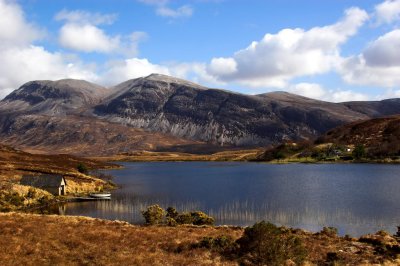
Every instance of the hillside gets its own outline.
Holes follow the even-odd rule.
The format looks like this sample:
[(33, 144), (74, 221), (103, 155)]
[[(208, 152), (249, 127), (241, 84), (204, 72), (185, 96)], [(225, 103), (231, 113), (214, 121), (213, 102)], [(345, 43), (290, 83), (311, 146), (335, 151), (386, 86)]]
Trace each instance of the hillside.
[(373, 119), (360, 122), (356, 122), (333, 129), (329, 131), (319, 138), (318, 142), (323, 143), (333, 143), (349, 145), (351, 144), (356, 145), (364, 145), (368, 150), (371, 155), (378, 156), (391, 156), (395, 155), (400, 156), (400, 115)]
[[(109, 186), (107, 182), (93, 176), (79, 172), (77, 169), (78, 164), (84, 164), (88, 169), (109, 168), (114, 168), (118, 166), (97, 161), (66, 155), (42, 155), (32, 154), (6, 146), (0, 144), (0, 211), (22, 208), (27, 204), (35, 204), (31, 194), (29, 197), (29, 187), (19, 185), (19, 181), (23, 175), (29, 175), (50, 174), (63, 175), (66, 179), (68, 183), (67, 193), (83, 193), (100, 190)], [(36, 191), (36, 195), (41, 197), (44, 196), (50, 199), (52, 195), (43, 195), (44, 191)], [(35, 199), (40, 200), (37, 196)]]
[(159, 74), (153, 74), (146, 77), (130, 80), (108, 89), (80, 80), (40, 81), (29, 82), (0, 101), (0, 142), (35, 152), (67, 153), (92, 156), (107, 155), (145, 150), (154, 151), (202, 152), (209, 151), (215, 152), (236, 147), (246, 148), (276, 145), (288, 141), (301, 141), (314, 139), (332, 128), (353, 122), (381, 116), (400, 113), (400, 98), (376, 102), (331, 103), (312, 99), (284, 92), (276, 92), (257, 95), (246, 95), (223, 90), (209, 88), (187, 81)]

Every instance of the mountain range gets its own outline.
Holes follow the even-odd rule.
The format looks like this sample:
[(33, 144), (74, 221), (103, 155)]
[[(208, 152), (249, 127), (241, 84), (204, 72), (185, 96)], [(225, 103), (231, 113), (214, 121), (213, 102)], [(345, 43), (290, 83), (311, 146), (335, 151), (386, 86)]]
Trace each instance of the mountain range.
[(400, 114), (400, 99), (392, 99), (380, 101), (333, 103), (316, 100), (284, 92), (277, 92), (255, 95), (248, 95), (217, 89), (208, 88), (191, 82), (168, 76), (156, 74), (145, 77), (129, 80), (111, 88), (107, 88), (81, 80), (37, 81), (28, 82), (0, 101), (0, 141), (9, 145), (33, 151), (80, 154), (112, 154), (137, 150), (165, 150), (183, 147), (190, 149), (248, 147), (270, 146), (289, 140), (295, 141), (313, 139), (336, 127), (350, 123), (389, 115)]

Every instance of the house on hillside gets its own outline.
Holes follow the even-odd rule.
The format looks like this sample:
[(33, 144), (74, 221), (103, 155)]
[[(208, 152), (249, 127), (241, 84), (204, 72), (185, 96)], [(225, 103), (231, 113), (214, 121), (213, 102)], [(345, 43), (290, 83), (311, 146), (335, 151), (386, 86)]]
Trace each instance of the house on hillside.
[(21, 185), (31, 186), (33, 187), (42, 189), (47, 191), (54, 195), (58, 196), (61, 195), (65, 195), (66, 193), (66, 189), (67, 183), (64, 177), (59, 175), (44, 175), (36, 176), (30, 175), (27, 175), (23, 176), (20, 182)]

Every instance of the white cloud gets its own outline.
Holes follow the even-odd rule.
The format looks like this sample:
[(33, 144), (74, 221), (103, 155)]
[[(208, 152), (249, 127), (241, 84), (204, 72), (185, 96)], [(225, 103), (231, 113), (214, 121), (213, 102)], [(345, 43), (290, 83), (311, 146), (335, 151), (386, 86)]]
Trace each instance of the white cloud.
[(127, 80), (150, 75), (150, 74), (155, 73), (170, 75), (170, 71), (167, 67), (150, 63), (147, 59), (132, 58), (122, 61), (110, 62), (107, 67), (108, 70), (102, 75), (100, 82), (107, 85), (113, 85)]
[(108, 35), (105, 31), (98, 27), (98, 25), (105, 24), (112, 24), (117, 17), (115, 14), (110, 14), (92, 13), (80, 10), (71, 11), (63, 10), (54, 16), (57, 21), (66, 21), (59, 31), (59, 44), (65, 48), (81, 52), (92, 53), (90, 52), (123, 54), (130, 57), (138, 55), (138, 43), (148, 35), (143, 32), (134, 32), (126, 36), (117, 35), (113, 36)]
[(12, 1), (0, 0), (0, 46), (11, 45), (24, 45), (41, 38), (43, 34), (42, 30), (31, 24), (26, 21), (22, 10), (16, 3)]
[(387, 0), (375, 6), (375, 13), (376, 19), (378, 24), (382, 24), (385, 23), (389, 24), (400, 20), (400, 0)]
[(222, 81), (235, 81), (241, 84), (257, 87), (278, 87), (282, 88), (286, 86), (288, 81), (296, 77), (310, 75), (320, 74), (330, 71), (338, 62), (340, 57), (339, 52), (340, 45), (346, 42), (348, 38), (356, 33), (360, 26), (369, 18), (365, 11), (358, 8), (351, 8), (345, 11), (345, 17), (335, 24), (323, 27), (316, 27), (306, 31), (302, 29), (286, 29), (282, 30), (276, 34), (266, 34), (262, 40), (258, 42), (254, 42), (245, 49), (237, 52), (231, 58), (216, 58), (212, 60), (208, 69), (210, 74)]
[(294, 85), (293, 85), (288, 88), (288, 91), (295, 94), (301, 95), (308, 98), (324, 100), (327, 92), (319, 84), (311, 83), (299, 83)]
[(340, 65), (338, 70), (344, 80), (351, 84), (375, 86), (390, 88), (396, 87), (400, 87), (400, 58), (399, 54), (400, 48), (400, 30), (394, 30), (382, 36), (373, 42), (359, 55), (345, 58)]
[(67, 21), (71, 23), (88, 24), (94, 25), (109, 24), (107, 25), (113, 24), (116, 19), (117, 19), (117, 15), (115, 14), (110, 14), (92, 13), (85, 11), (81, 10), (77, 10), (71, 11), (64, 9), (55, 15), (55, 20), (60, 21)]
[(73, 23), (66, 23), (60, 30), (59, 37), (59, 41), (62, 46), (66, 48), (72, 49), (77, 51), (88, 52), (101, 52), (108, 53), (116, 51), (120, 45), (120, 36), (113, 37), (107, 36), (104, 31), (100, 29), (95, 26), (88, 24), (84, 25), (80, 25)]
[(213, 74), (217, 76), (224, 76), (229, 75), (236, 72), (237, 70), (237, 62), (232, 58), (213, 58), (209, 66), (208, 71)]
[(176, 9), (173, 9), (165, 6), (161, 6), (156, 9), (156, 13), (161, 16), (166, 17), (176, 18), (183, 17), (188, 17), (192, 16), (193, 12), (193, 9), (189, 6), (187, 4)]
[(171, 2), (168, 0), (138, 0), (138, 1), (146, 4), (155, 6), (156, 10), (156, 14), (160, 16), (172, 18), (191, 17), (193, 13), (194, 12), (192, 7), (188, 5), (184, 5), (174, 9), (168, 6)]
[(369, 100), (369, 96), (365, 94), (356, 92), (349, 90), (343, 90), (339, 89), (333, 90), (329, 90), (322, 87), (321, 85), (313, 83), (297, 83), (299, 84), (290, 85), (287, 89), (287, 91), (296, 94), (301, 95), (305, 97), (326, 101), (333, 102), (359, 101)]
[(367, 64), (371, 66), (383, 67), (400, 66), (400, 28), (387, 33), (376, 40), (369, 45), (366, 49), (363, 54)]
[(34, 46), (28, 46), (30, 47), (18, 48), (10, 48), (0, 51), (0, 56), (2, 59), (2, 64), (0, 64), (0, 72), (4, 79), (0, 80), (0, 87), (11, 88), (15, 88), (25, 82), (40, 79), (59, 79), (68, 77), (71, 78), (92, 80), (93, 81), (98, 78), (88, 66), (84, 66), (76, 60), (70, 60), (64, 55), (57, 53), (51, 53), (47, 51), (42, 47)]
[(59, 53), (52, 53), (39, 46), (31, 44), (36, 40), (42, 36), (41, 30), (26, 21), (23, 11), (20, 6), (13, 1), (0, 0), (0, 56), (1, 60), (0, 69), (0, 98), (4, 97), (13, 90), (17, 88), (24, 83), (32, 80), (43, 79), (77, 78), (92, 81), (96, 81), (97, 77), (92, 66), (83, 64), (75, 58)]

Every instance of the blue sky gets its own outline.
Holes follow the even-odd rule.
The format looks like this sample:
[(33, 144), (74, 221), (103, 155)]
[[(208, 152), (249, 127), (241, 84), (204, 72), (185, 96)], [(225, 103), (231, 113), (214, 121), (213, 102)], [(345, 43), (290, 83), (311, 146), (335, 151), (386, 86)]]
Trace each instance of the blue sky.
[(228, 89), (243, 93), (254, 94), (280, 90), (329, 101), (367, 100), (400, 97), (400, 43), (400, 0), (361, 1), (345, 0), (263, 0), (248, 1), (242, 0), (113, 0), (0, 0), (0, 53), (3, 63), (0, 67), (0, 98), (29, 80), (72, 78), (84, 79), (106, 86), (111, 86), (123, 81), (157, 72), (191, 80), (207, 86)]

